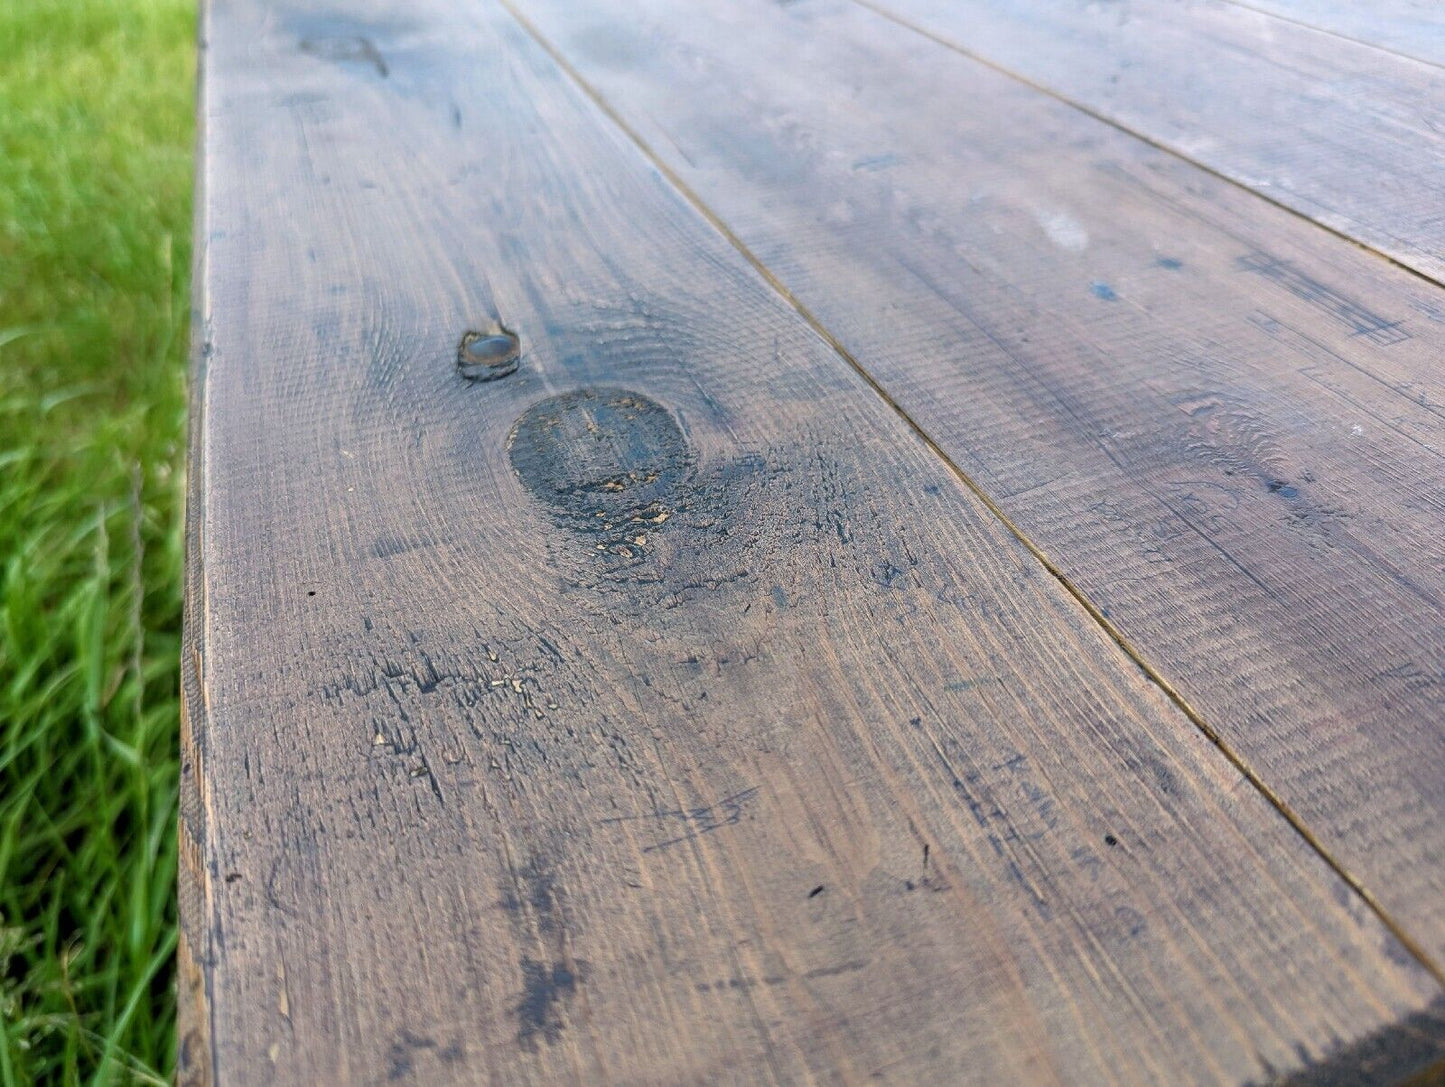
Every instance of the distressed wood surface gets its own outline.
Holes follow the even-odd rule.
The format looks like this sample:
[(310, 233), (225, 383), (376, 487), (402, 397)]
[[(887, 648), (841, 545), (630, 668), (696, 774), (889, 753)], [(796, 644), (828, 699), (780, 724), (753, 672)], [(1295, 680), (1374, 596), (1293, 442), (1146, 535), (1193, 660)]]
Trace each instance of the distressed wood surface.
[(1355, 0), (1229, 0), (1243, 7), (1295, 21), (1308, 26), (1436, 65), (1445, 66), (1445, 7), (1436, 0), (1370, 0), (1366, 4)]
[(205, 20), (202, 182), (182, 819), (183, 1083), (718, 1083), (964, 1080), (981, 1083), (1261, 1082), (1294, 1069), (1307, 1079), (1423, 1067), (1439, 1053), (1441, 988), (1363, 902), (929, 446), (670, 185), (497, 4), (347, 2), (323, 17), (283, 4), (214, 0)]
[(1437, 288), (1213, 177), (843, 0), (779, 7), (764, 0), (691, 4), (685, 15), (662, 0), (529, 0), (527, 15), (661, 159), (954, 460), (1226, 744), (1437, 963), (1445, 960), (1445, 537), (1444, 298)]
[(982, 58), (1086, 110), (1399, 261), (1439, 283), (1445, 280), (1445, 169), (1445, 70), (1220, 0), (1128, 0), (1124, 3), (1045, 0), (858, 0), (975, 57)]

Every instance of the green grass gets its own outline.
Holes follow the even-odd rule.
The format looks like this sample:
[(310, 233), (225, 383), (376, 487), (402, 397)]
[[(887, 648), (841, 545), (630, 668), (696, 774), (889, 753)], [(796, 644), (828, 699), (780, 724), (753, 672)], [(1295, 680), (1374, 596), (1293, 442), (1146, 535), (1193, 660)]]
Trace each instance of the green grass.
[(0, 0), (0, 1084), (166, 1081), (174, 1064), (175, 845), (185, 349), (187, 330), (194, 46), (193, 0)]

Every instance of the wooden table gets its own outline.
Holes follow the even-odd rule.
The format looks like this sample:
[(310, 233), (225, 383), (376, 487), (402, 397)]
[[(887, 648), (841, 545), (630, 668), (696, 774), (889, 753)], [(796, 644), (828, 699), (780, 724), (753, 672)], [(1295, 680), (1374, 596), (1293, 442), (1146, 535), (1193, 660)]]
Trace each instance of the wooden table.
[(226, 1084), (1440, 1083), (1445, 1057), (1445, 9), (1406, 0), (337, 0), (329, 5), (213, 0), (205, 11), (181, 840), (181, 1082)]

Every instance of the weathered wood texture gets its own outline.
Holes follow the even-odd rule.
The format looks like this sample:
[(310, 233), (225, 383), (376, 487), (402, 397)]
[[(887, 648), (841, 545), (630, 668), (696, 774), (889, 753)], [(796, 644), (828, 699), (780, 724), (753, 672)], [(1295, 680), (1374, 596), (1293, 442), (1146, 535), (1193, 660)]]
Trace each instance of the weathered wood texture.
[(860, 0), (976, 57), (980, 57), (1343, 234), (1369, 245), (1439, 282), (1445, 280), (1445, 170), (1445, 70), (1218, 0), (1129, 0), (1125, 3), (1085, 3), (1062, 0)]
[(1230, 0), (1243, 7), (1288, 19), (1360, 42), (1391, 50), (1432, 64), (1445, 66), (1445, 6), (1437, 0), (1370, 0), (1366, 4), (1356, 0)]
[[(1306, 1076), (1391, 1060), (1397, 1071), (1433, 1060), (1441, 989), (1368, 908), (933, 452), (666, 181), (494, 3), (343, 4), (324, 17), (254, 0), (215, 0), (206, 29), (197, 417), (182, 817), (184, 954), (182, 1081), (231, 1083), (886, 1082), (1243, 1082), (1322, 1060)], [(471, 330), (469, 366), (504, 363), (468, 382), (456, 363)]]
[(662, 0), (530, 0), (528, 16), (680, 177), (1131, 643), (1436, 960), (1445, 962), (1445, 472), (1444, 297), (1437, 288), (1251, 195), (845, 1), (694, 3), (684, 13)]

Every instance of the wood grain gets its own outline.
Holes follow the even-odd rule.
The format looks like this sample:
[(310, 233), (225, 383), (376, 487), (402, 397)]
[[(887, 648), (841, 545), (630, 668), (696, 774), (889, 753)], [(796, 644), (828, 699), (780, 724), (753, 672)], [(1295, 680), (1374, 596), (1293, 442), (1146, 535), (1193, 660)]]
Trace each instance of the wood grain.
[(1084, 3), (1062, 0), (859, 0), (975, 57), (982, 58), (1101, 117), (1394, 259), (1437, 282), (1445, 282), (1445, 170), (1445, 70), (1219, 0), (1129, 0), (1125, 3)]
[(529, 16), (662, 159), (953, 459), (1155, 669), (1437, 962), (1445, 960), (1445, 642), (1445, 486), (1441, 473), (1445, 299), (1437, 289), (1233, 187), (848, 3), (695, 3), (684, 18), (662, 0), (531, 1)]
[[(182, 837), (187, 991), (183, 1080), (228, 1083), (720, 1083), (963, 1080), (981, 1083), (1238, 1082), (1369, 1053), (1378, 1032), (1424, 1036), (1435, 1059), (1432, 1007), (1441, 990), (1376, 917), (943, 462), (639, 154), (497, 5), (345, 3), (324, 17), (256, 0), (216, 0), (206, 21), (203, 213)], [(514, 334), (521, 349), (514, 373), (470, 382), (463, 347)]]
[(1243, 7), (1288, 19), (1362, 43), (1384, 48), (1415, 59), (1438, 65), (1445, 65), (1445, 9), (1435, 0), (1371, 0), (1366, 4), (1355, 0), (1229, 0)]

